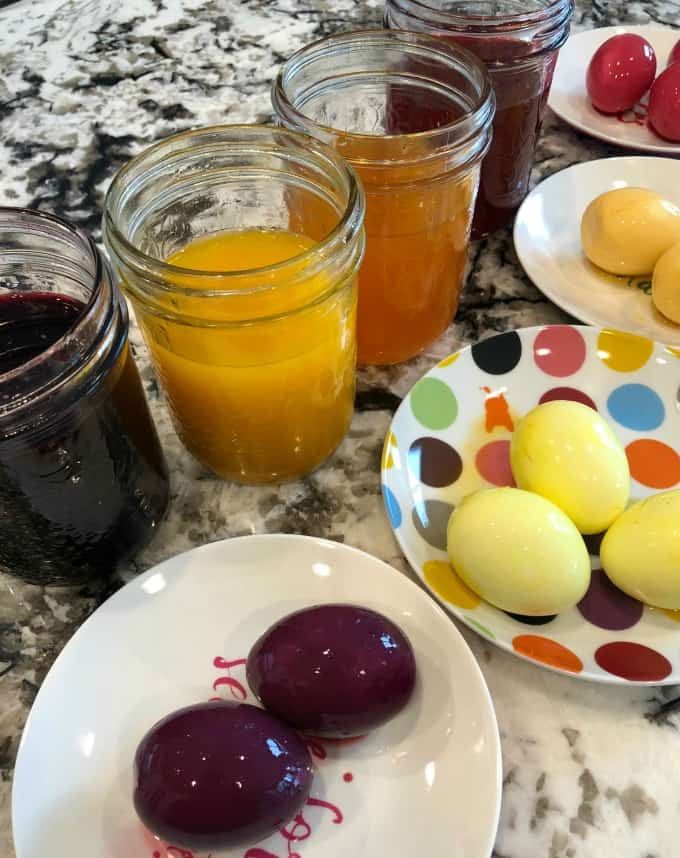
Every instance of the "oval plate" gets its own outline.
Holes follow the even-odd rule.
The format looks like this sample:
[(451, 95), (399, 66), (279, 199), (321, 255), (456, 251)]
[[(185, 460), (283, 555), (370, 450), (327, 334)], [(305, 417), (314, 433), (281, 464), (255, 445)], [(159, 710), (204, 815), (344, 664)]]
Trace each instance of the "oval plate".
[[(410, 564), (433, 595), (458, 619), (503, 649), (568, 675), (606, 682), (652, 685), (680, 683), (680, 616), (643, 606), (614, 587), (601, 571), (594, 571), (589, 591), (580, 605), (556, 617), (530, 618), (514, 617), (478, 599), (455, 574), (446, 555), (446, 524), (454, 505), (468, 493), (495, 485), (514, 485), (509, 463), (509, 438), (518, 419), (541, 402), (551, 399), (573, 399), (594, 406), (611, 425), (627, 451), (632, 468), (632, 499), (639, 499), (660, 490), (680, 488), (680, 457), (676, 447), (680, 433), (680, 411), (677, 398), (680, 381), (680, 351), (634, 335), (586, 327), (560, 325), (525, 329), (498, 335), (462, 350), (441, 361), (413, 387), (396, 412), (384, 445), (382, 465), (383, 497), (394, 532)], [(596, 540), (588, 539), (594, 570), (599, 570)]]
[(13, 826), (17, 858), (120, 858), (200, 858), (197, 854), (155, 841), (139, 824), (132, 805), (132, 763), (135, 747), (151, 724), (175, 708), (218, 695), (255, 702), (247, 691), (243, 661), (261, 632), (289, 612), (321, 602), (353, 602), (381, 611), (404, 628), (415, 648), (419, 679), (413, 699), (399, 716), (364, 739), (350, 744), (311, 742), (317, 768), (310, 803), (281, 833), (252, 848), (211, 854), (213, 858), (287, 858), (292, 852), (304, 858), (337, 858), (355, 855), (428, 855), (434, 858), (488, 858), (492, 849), (500, 810), (501, 760), (497, 726), (489, 694), (476, 661), (450, 619), (415, 584), (382, 561), (340, 544), (302, 536), (271, 535), (242, 537), (210, 544), (165, 562), (130, 582), (100, 607), (72, 638), (56, 661), (37, 696), (22, 737), (13, 784)]
[(552, 175), (535, 187), (519, 208), (514, 227), (514, 244), (519, 259), (525, 271), (540, 291), (572, 316), (594, 325), (629, 331), (666, 343), (680, 346), (680, 327), (666, 319), (653, 307), (650, 277), (617, 277), (598, 270), (584, 257), (580, 236), (581, 218), (588, 204), (597, 196), (606, 191), (629, 186), (642, 186), (657, 192), (680, 206), (680, 160), (641, 156), (602, 159), (575, 165)]
[(622, 147), (665, 155), (680, 155), (680, 144), (667, 141), (655, 134), (647, 125), (646, 94), (636, 109), (620, 116), (600, 114), (592, 105), (586, 91), (586, 70), (591, 58), (599, 46), (612, 36), (627, 33), (637, 34), (648, 40), (654, 49), (657, 57), (657, 75), (666, 68), (668, 58), (673, 47), (680, 38), (680, 32), (676, 30), (649, 26), (619, 26), (593, 29), (573, 34), (560, 52), (547, 105), (562, 119), (579, 130), (594, 137)]

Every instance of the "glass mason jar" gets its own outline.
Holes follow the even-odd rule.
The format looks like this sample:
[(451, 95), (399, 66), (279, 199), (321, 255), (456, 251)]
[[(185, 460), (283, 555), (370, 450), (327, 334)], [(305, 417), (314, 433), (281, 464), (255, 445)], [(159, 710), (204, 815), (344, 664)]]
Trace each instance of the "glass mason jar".
[(68, 223), (36, 211), (0, 207), (0, 569), (38, 584), (75, 583), (110, 572), (119, 562), (132, 556), (149, 540), (164, 513), (168, 499), (167, 469), (128, 344), (128, 315), (123, 297), (112, 285), (95, 244)]
[(481, 161), (489, 146), (495, 101), (489, 77), (478, 59), (463, 49), (417, 33), (369, 30), (334, 35), (303, 48), (285, 63), (273, 86), (272, 101), (279, 120), (284, 126), (301, 130), (332, 146), (354, 167), (366, 190), (366, 255), (359, 279), (358, 342), (359, 363), (392, 364), (411, 358), (427, 347), (453, 320), (459, 301)]
[(492, 78), (496, 99), (492, 144), (483, 164), (472, 233), (473, 239), (485, 237), (509, 223), (527, 193), (534, 155), (559, 49), (568, 38), (573, 6), (572, 0), (386, 0), (385, 24), (388, 28), (424, 31), (466, 48), (477, 55), (486, 65)]
[(124, 166), (115, 177), (105, 201), (104, 238), (119, 277), (135, 308), (180, 437), (197, 460), (220, 476), (246, 483), (265, 483), (297, 478), (313, 470), (332, 454), (348, 430), (353, 411), (356, 355), (356, 277), (363, 253), (364, 194), (351, 169), (331, 150), (302, 135), (266, 126), (223, 126), (181, 133), (149, 148)]

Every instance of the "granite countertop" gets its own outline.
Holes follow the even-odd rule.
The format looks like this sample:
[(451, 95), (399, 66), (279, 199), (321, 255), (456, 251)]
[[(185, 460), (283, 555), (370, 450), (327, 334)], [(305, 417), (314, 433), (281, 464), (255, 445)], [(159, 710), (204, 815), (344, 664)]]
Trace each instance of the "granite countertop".
[[(181, 129), (214, 123), (266, 121), (270, 115), (269, 84), (281, 60), (304, 43), (336, 30), (379, 23), (383, 0), (109, 0), (0, 0), (0, 204), (38, 207), (65, 216), (98, 237), (104, 191), (114, 172), (129, 156), (156, 140)], [(505, 776), (503, 806), (494, 858), (669, 858), (677, 854), (677, 756), (680, 752), (680, 716), (650, 717), (676, 691), (599, 686), (558, 676), (518, 660), (461, 628), (482, 667), (496, 706), (502, 738)], [(243, 488), (209, 477), (190, 459), (174, 434), (137, 329), (132, 332), (134, 348), (172, 472), (173, 490), (170, 514), (153, 543), (122, 576), (129, 576), (188, 548), (224, 537), (263, 532), (294, 532), (344, 540), (408, 572), (383, 512), (379, 483), (380, 448), (394, 408), (416, 379), (444, 355), (493, 331), (564, 320), (568, 317), (544, 299), (525, 277), (515, 257), (509, 229), (473, 248), (468, 280), (456, 323), (421, 357), (400, 367), (361, 371), (356, 412), (349, 435), (331, 461), (310, 478), (281, 487)], [(78, 626), (117, 584), (73, 590), (37, 588), (0, 576), (0, 855), (11, 858), (10, 797), (13, 761), (27, 712), (51, 663)], [(625, 23), (679, 24), (680, 3), (662, 0), (579, 0), (574, 23), (579, 28)], [(578, 134), (549, 115), (537, 153), (534, 181), (575, 162), (616, 154), (617, 150)]]

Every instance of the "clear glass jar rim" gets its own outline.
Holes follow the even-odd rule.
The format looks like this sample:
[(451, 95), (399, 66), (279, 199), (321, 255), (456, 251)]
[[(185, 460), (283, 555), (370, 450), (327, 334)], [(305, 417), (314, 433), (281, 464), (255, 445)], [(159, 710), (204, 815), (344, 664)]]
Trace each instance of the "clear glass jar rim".
[[(335, 245), (345, 242), (344, 235), (348, 231), (353, 234), (363, 223), (363, 189), (352, 167), (331, 148), (303, 133), (270, 125), (226, 124), (193, 129), (169, 136), (145, 149), (122, 166), (115, 175), (107, 192), (104, 204), (104, 228), (127, 253), (125, 262), (146, 278), (153, 270), (154, 286), (172, 294), (178, 294), (193, 298), (218, 298), (262, 293), (276, 287), (275, 283), (242, 288), (222, 289), (184, 287), (170, 281), (163, 275), (200, 280), (234, 281), (242, 278), (263, 277), (285, 273), (287, 268), (296, 268), (326, 256)], [(275, 264), (253, 268), (221, 271), (194, 269), (174, 265), (146, 253), (137, 247), (120, 231), (111, 214), (111, 201), (116, 193), (120, 193), (129, 175), (165, 149), (170, 153), (175, 142), (184, 140), (188, 142), (204, 136), (215, 135), (215, 141), (233, 149), (256, 142), (258, 137), (264, 142), (273, 135), (294, 141), (301, 153), (311, 149), (332, 163), (338, 175), (347, 182), (348, 192), (344, 211), (338, 222), (326, 236), (304, 252)], [(270, 143), (266, 148), (267, 152), (286, 151), (286, 147), (274, 145)], [(351, 221), (357, 218), (357, 212), (361, 216), (356, 227)], [(219, 135), (233, 135), (221, 140)], [(148, 267), (140, 268), (140, 260)], [(186, 146), (187, 153), (193, 147)]]
[[(416, 7), (420, 12), (421, 20), (434, 16), (437, 22), (445, 22), (452, 27), (459, 27), (471, 32), (486, 33), (498, 33), (506, 26), (515, 29), (534, 26), (544, 23), (553, 23), (557, 26), (565, 24), (570, 20), (574, 6), (573, 0), (550, 0), (542, 9), (516, 14), (496, 14), (490, 15), (465, 13), (436, 8), (421, 0), (406, 0), (405, 7)], [(456, 0), (452, 0), (452, 5), (456, 5)], [(395, 5), (399, 6), (401, 2), (397, 1)], [(459, 0), (462, 4), (467, 0)]]
[[(63, 348), (64, 340), (74, 336), (90, 313), (99, 293), (99, 284), (103, 281), (104, 268), (101, 256), (91, 238), (69, 222), (54, 215), (35, 209), (0, 206), (0, 236), (12, 218), (21, 218), (36, 225), (47, 224), (62, 230), (90, 256), (94, 265), (92, 278), (93, 287), (89, 298), (71, 327), (51, 345), (31, 359), (4, 373), (0, 373), (0, 382), (4, 383), (9, 382), (35, 368), (58, 353)], [(6, 405), (0, 404), (0, 414)], [(0, 260), (3, 251), (0, 244)], [(64, 375), (68, 374), (67, 366)], [(17, 228), (22, 225), (16, 223)]]
[(456, 44), (451, 44), (431, 34), (401, 29), (395, 30), (373, 28), (338, 33), (323, 38), (304, 46), (290, 57), (281, 68), (272, 87), (272, 99), (276, 108), (277, 100), (293, 113), (302, 126), (308, 125), (326, 132), (330, 135), (341, 133), (345, 138), (359, 141), (376, 139), (376, 135), (344, 131), (317, 123), (310, 119), (291, 102), (286, 91), (286, 79), (291, 75), (298, 64), (311, 61), (314, 56), (323, 53), (322, 49), (327, 49), (337, 45), (356, 43), (368, 46), (373, 42), (380, 43), (392, 42), (396, 44), (400, 42), (406, 47), (416, 45), (422, 50), (428, 50), (433, 55), (437, 54), (451, 61), (462, 61), (477, 72), (482, 83), (481, 91), (474, 108), (455, 121), (432, 129), (404, 134), (380, 134), (380, 140), (404, 140), (416, 142), (431, 140), (442, 137), (473, 122), (475, 128), (483, 128), (489, 112), (492, 116), (495, 104), (493, 88), (486, 66), (474, 53)]

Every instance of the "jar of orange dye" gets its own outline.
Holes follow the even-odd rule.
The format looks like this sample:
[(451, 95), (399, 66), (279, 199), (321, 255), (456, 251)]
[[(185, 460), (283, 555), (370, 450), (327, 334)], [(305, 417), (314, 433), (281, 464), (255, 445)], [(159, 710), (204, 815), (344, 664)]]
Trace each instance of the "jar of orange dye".
[(490, 144), (495, 101), (489, 76), (481, 62), (466, 50), (424, 34), (401, 31), (368, 30), (335, 35), (303, 48), (284, 65), (273, 87), (272, 100), (279, 121), (287, 127), (299, 129), (334, 147), (354, 168), (364, 184), (366, 195), (366, 254), (359, 281), (358, 342), (360, 364), (392, 364), (411, 358), (427, 347), (451, 323), (458, 306), (479, 179), (480, 163)]
[(180, 438), (202, 464), (223, 477), (247, 483), (283, 481), (304, 475), (322, 463), (338, 446), (349, 426), (353, 411), (356, 355), (356, 279), (364, 248), (364, 195), (352, 170), (334, 151), (299, 133), (262, 126), (224, 126), (177, 134), (150, 148), (125, 165), (115, 177), (105, 200), (104, 239), (122, 285), (134, 307)]

